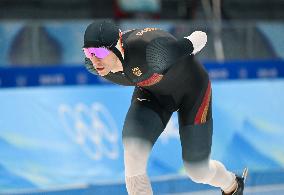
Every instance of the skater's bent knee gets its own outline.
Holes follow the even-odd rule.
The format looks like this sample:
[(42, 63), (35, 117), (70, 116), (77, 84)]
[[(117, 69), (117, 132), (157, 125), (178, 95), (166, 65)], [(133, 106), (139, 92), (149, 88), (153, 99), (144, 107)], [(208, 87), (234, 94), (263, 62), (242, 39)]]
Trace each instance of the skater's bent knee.
[(212, 172), (210, 169), (209, 165), (209, 161), (207, 160), (202, 161), (193, 163), (184, 162), (184, 166), (186, 173), (190, 178), (193, 181), (197, 183), (208, 183), (208, 181), (210, 181), (212, 177)]

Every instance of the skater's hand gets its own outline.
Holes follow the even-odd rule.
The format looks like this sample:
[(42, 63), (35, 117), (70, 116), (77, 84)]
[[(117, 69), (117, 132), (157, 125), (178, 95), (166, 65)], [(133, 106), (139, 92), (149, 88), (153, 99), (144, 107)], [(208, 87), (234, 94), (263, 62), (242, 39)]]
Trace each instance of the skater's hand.
[(185, 38), (191, 41), (194, 49), (192, 53), (193, 54), (195, 55), (197, 53), (206, 45), (207, 41), (207, 36), (205, 32), (200, 31), (196, 31), (194, 32), (189, 36), (183, 38)]

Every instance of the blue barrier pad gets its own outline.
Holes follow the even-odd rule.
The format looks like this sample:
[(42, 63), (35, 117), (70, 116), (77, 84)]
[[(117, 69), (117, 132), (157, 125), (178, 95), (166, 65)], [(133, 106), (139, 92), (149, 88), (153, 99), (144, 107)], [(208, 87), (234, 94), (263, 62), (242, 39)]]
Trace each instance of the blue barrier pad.
[[(0, 68), (0, 87), (32, 86), (43, 86), (66, 85), (74, 85), (97, 84), (111, 84), (105, 80), (98, 76), (93, 75), (88, 72), (82, 64), (77, 66), (62, 66), (52, 67), (14, 68)], [(252, 61), (227, 61), (222, 63), (220, 62), (204, 62), (206, 68), (211, 78), (215, 80), (232, 79), (245, 79), (268, 78), (284, 78), (284, 60), (254, 60)]]

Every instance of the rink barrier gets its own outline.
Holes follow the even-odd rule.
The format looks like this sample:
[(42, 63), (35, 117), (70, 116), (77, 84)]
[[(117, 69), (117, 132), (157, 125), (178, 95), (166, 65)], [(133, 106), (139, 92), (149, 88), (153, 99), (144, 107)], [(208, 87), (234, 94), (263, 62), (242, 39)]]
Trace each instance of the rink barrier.
[[(49, 67), (28, 67), (30, 68), (16, 67), (0, 68), (0, 87), (10, 87), (33, 86), (45, 86), (68, 85), (104, 84), (110, 84), (109, 82), (97, 76), (92, 75), (85, 69), (83, 65), (77, 64), (79, 65), (67, 66), (63, 66), (61, 65)], [(284, 78), (284, 61), (276, 59), (277, 60), (262, 60), (242, 61), (238, 60), (234, 61), (218, 62), (204, 62), (204, 64), (209, 73), (210, 77), (215, 80), (230, 79), (250, 79), (273, 78)]]

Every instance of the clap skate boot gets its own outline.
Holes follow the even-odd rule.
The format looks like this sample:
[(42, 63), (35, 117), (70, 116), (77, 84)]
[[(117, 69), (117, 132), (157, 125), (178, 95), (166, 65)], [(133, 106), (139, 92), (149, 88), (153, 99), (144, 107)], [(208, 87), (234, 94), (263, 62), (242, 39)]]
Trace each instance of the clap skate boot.
[(230, 194), (223, 193), (225, 192), (221, 190), (222, 191), (222, 195), (243, 195), (245, 181), (248, 174), (248, 168), (245, 168), (243, 172), (242, 177), (238, 176), (236, 176), (237, 186), (237, 187), (234, 192), (233, 192)]

